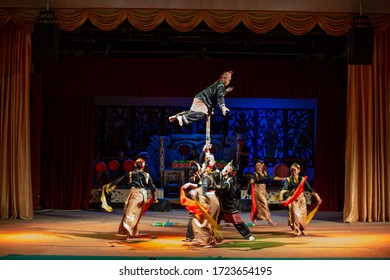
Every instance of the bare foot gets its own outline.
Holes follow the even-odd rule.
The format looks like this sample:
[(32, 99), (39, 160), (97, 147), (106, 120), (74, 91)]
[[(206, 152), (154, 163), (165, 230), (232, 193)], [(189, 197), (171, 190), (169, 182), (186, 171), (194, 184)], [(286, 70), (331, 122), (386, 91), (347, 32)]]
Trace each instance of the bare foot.
[(300, 232), (295, 232), (293, 235), (293, 237), (301, 237), (302, 235), (302, 233)]
[(278, 225), (277, 224), (277, 223), (270, 219), (268, 221), (269, 225), (274, 226)]
[(184, 242), (191, 242), (194, 240), (190, 238), (186, 238), (181, 240)]
[(172, 122), (174, 122), (176, 120), (177, 116), (176, 115), (174, 116), (169, 117), (169, 121)]
[(178, 120), (180, 126), (183, 126), (183, 117), (181, 116), (177, 116), (177, 120)]

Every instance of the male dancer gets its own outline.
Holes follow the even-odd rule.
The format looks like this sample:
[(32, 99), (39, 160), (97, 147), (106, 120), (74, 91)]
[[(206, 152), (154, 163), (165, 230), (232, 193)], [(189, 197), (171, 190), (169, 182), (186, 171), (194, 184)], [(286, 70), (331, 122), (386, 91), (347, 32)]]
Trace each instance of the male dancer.
[(240, 234), (246, 239), (251, 241), (255, 239), (247, 225), (243, 221), (239, 213), (240, 194), (239, 190), (237, 186), (236, 174), (237, 168), (233, 167), (232, 161), (225, 166), (222, 172), (222, 179), (221, 186), (219, 190), (221, 210), (222, 210), (219, 216), (218, 223), (222, 220), (228, 223), (232, 223)]
[(214, 83), (200, 92), (195, 95), (191, 108), (187, 111), (182, 112), (173, 116), (169, 117), (169, 121), (173, 122), (177, 119), (180, 126), (187, 125), (200, 120), (206, 116), (211, 114), (215, 106), (218, 105), (221, 109), (224, 116), (230, 111), (226, 106), (225, 103), (224, 95), (228, 92), (234, 89), (231, 87), (226, 88), (230, 83), (233, 71), (228, 71), (221, 74), (220, 78)]

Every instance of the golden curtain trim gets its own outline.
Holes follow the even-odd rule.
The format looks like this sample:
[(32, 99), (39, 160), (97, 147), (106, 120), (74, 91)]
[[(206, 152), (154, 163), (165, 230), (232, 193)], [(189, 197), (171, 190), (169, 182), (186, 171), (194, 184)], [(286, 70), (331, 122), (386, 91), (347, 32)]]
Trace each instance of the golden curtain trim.
[(17, 26), (28, 31), (32, 31), (33, 29), (33, 25), (37, 16), (39, 15), (39, 11), (35, 10), (23, 9), (0, 9), (0, 28), (4, 27), (9, 21), (13, 21)]
[[(229, 32), (241, 23), (255, 33), (260, 34), (268, 32), (280, 24), (286, 28), (289, 32), (295, 35), (303, 35), (318, 25), (330, 35), (335, 36), (339, 36), (346, 33), (353, 19), (354, 14), (336, 13), (323, 13), (252, 11), (184, 10), (135, 9), (55, 9), (54, 12), (60, 28), (65, 31), (72, 31), (83, 25), (89, 19), (93, 25), (102, 30), (107, 31), (114, 30), (127, 19), (134, 27), (142, 31), (150, 31), (156, 28), (160, 24), (165, 21), (174, 29), (181, 32), (187, 32), (193, 29), (203, 21), (214, 31), (222, 33)], [(39, 10), (33, 9), (0, 9), (0, 28), (5, 25), (8, 21), (12, 20), (20, 27), (27, 30), (33, 30), (33, 26), (36, 19), (39, 15)], [(390, 16), (387, 14), (372, 14), (368, 15), (377, 34), (387, 29), (390, 25)]]

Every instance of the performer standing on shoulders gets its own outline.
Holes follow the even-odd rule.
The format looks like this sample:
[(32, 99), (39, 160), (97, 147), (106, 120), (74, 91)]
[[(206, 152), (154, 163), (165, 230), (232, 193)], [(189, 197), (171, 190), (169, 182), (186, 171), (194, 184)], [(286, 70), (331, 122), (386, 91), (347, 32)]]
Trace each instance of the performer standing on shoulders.
[[(214, 160), (211, 163), (211, 158), (209, 158), (207, 163), (205, 164), (206, 168), (203, 173), (203, 177), (201, 183), (203, 196), (204, 196), (203, 200), (206, 207), (211, 218), (215, 224), (219, 216), (220, 208), (220, 204), (216, 194), (217, 185), (219, 177), (219, 171), (216, 167)], [(199, 236), (200, 242), (204, 247), (209, 248), (216, 247), (216, 243), (221, 241), (216, 236), (209, 221), (209, 223), (204, 226), (198, 226), (197, 231), (199, 232)]]
[[(203, 176), (200, 165), (194, 161), (190, 161), (190, 167), (194, 175), (189, 178), (189, 182), (185, 184), (181, 187), (182, 189), (180, 195), (181, 195), (180, 200), (182, 202), (188, 200), (185, 198), (189, 198), (192, 200), (199, 200), (199, 196), (202, 196), (202, 191), (201, 184)], [(192, 242), (195, 238), (194, 230), (193, 225), (193, 220), (196, 219), (194, 211), (188, 206), (189, 216), (189, 220), (186, 233), (186, 238), (181, 241), (186, 242)], [(185, 203), (181, 203), (184, 205), (185, 207)]]
[(169, 121), (173, 122), (177, 119), (180, 126), (187, 125), (200, 120), (206, 116), (211, 114), (215, 106), (218, 105), (221, 109), (224, 116), (230, 111), (227, 107), (226, 108), (224, 95), (228, 92), (234, 89), (231, 87), (226, 88), (230, 83), (233, 71), (228, 71), (221, 74), (220, 78), (214, 83), (200, 92), (195, 95), (191, 108), (187, 111), (182, 112), (173, 116), (169, 117)]
[(272, 177), (264, 170), (264, 166), (265, 166), (263, 161), (257, 161), (255, 165), (255, 170), (251, 177), (250, 181), (248, 185), (248, 194), (252, 194), (252, 208), (251, 219), (254, 224), (256, 224), (256, 220), (266, 220), (269, 224), (273, 226), (277, 224), (272, 220), (270, 216), (270, 212), (266, 196), (267, 197), (266, 186), (270, 181), (275, 180), (279, 181), (287, 179), (278, 176)]
[[(285, 181), (279, 196), (280, 203), (285, 206), (288, 206), (289, 210), (288, 220), (288, 224), (294, 232), (294, 236), (298, 236), (307, 235), (304, 231), (306, 227), (307, 223), (307, 211), (306, 200), (304, 194), (304, 190), (311, 192), (312, 196), (316, 199), (317, 204), (321, 204), (322, 200), (319, 196), (311, 187), (307, 182), (305, 177), (299, 175), (301, 169), (299, 163), (293, 163), (290, 168), (291, 175)], [(289, 198), (284, 201), (284, 195), (287, 194)]]

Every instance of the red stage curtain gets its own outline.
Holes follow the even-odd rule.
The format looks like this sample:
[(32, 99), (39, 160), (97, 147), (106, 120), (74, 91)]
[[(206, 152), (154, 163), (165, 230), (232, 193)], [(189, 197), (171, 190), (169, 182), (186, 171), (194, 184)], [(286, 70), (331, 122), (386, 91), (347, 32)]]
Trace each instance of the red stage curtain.
[(52, 96), (44, 98), (43, 127), (42, 133), (41, 174), (41, 207), (48, 209), (87, 209), (89, 204), (93, 176), (92, 171), (94, 128), (94, 124), (95, 114), (93, 97), (86, 97)]
[[(56, 166), (59, 161), (57, 147), (64, 147), (64, 159), (71, 169), (74, 161), (71, 141), (78, 138), (61, 138), (61, 133), (67, 134), (66, 128), (73, 132), (72, 125), (78, 126), (78, 121), (82, 122), (84, 127), (93, 127), (91, 118), (92, 114), (83, 113), (81, 109), (71, 105), (98, 96), (145, 96), (156, 98), (173, 97), (193, 97), (196, 92), (217, 79), (223, 70), (231, 69), (234, 71), (232, 83), (235, 89), (226, 100), (229, 104), (229, 97), (240, 98), (273, 98), (318, 99), (317, 117), (319, 121), (317, 125), (317, 139), (315, 155), (315, 180), (313, 186), (324, 200), (322, 210), (342, 210), (342, 199), (344, 195), (344, 142), (347, 83), (347, 67), (346, 63), (318, 62), (260, 61), (226, 60), (166, 59), (139, 59), (92, 58), (88, 59), (63, 59), (56, 63), (47, 63), (37, 67), (37, 77), (45, 77), (42, 89), (44, 98), (44, 126), (42, 134), (47, 138), (42, 144), (42, 154), (46, 155), (42, 160), (42, 185), (46, 188), (41, 195), (44, 202), (43, 207), (62, 208), (65, 204), (56, 202), (59, 198), (55, 195), (58, 191), (50, 190), (50, 186), (71, 185), (66, 179), (72, 173)], [(91, 137), (89, 141), (79, 143), (87, 149), (93, 142)], [(77, 114), (77, 120), (70, 117), (69, 112)], [(88, 161), (78, 163), (89, 168)], [(89, 180), (85, 171), (83, 181)], [(69, 208), (73, 201), (68, 201)], [(73, 185), (77, 190), (80, 186)]]
[(343, 209), (344, 196), (345, 160), (344, 152), (346, 117), (346, 100), (340, 100), (328, 99), (330, 100), (320, 99), (317, 104), (317, 120), (316, 145), (314, 163), (314, 178), (312, 186), (323, 200), (319, 210), (339, 211)]

